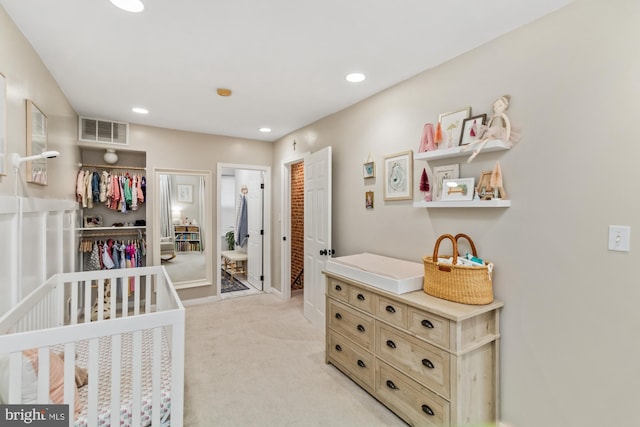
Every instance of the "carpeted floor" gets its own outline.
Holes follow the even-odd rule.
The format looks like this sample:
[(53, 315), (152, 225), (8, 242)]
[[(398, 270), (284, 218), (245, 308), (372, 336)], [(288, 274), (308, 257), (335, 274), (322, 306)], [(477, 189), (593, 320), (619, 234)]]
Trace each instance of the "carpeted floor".
[(249, 288), (238, 280), (238, 279), (234, 277), (230, 278), (228, 274), (221, 270), (221, 293), (225, 293), (239, 291), (248, 290)]
[(184, 425), (191, 427), (278, 427), (282, 426), (299, 427), (378, 427), (407, 426), (401, 420), (331, 365), (325, 363), (324, 329), (315, 327), (303, 317), (303, 297), (301, 292), (289, 300), (284, 301), (272, 294), (266, 294), (221, 300), (215, 302), (186, 307), (185, 397)]
[(175, 258), (171, 260), (162, 263), (173, 282), (176, 283), (186, 282), (198, 280), (204, 280), (206, 276), (204, 252), (178, 252)]

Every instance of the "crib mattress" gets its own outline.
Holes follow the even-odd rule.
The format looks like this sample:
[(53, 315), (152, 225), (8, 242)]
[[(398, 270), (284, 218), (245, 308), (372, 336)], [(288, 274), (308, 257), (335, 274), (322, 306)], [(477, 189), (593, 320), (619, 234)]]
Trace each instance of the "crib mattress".
[(424, 264), (368, 253), (363, 253), (341, 257), (331, 258), (326, 262), (326, 271), (342, 275), (348, 278), (359, 281), (396, 294), (401, 294), (421, 289), (423, 285), (424, 271)]
[[(110, 426), (111, 383), (111, 337), (101, 337), (100, 341), (99, 354), (99, 369), (100, 375), (98, 389), (99, 400), (98, 405), (98, 426)], [(121, 372), (121, 397), (120, 426), (132, 427), (132, 388), (133, 336), (130, 332), (122, 335), (121, 342), (122, 349)], [(151, 424), (152, 408), (152, 366), (153, 330), (144, 330), (142, 334), (142, 383), (141, 416), (142, 426), (147, 426)], [(171, 360), (168, 342), (163, 330), (162, 336), (161, 379), (161, 394), (160, 419), (166, 421), (170, 415), (171, 367)], [(84, 427), (88, 425), (87, 417), (88, 403), (88, 386), (83, 386), (78, 389), (82, 410), (76, 418), (74, 427)], [(76, 364), (84, 368), (88, 368), (89, 350), (89, 342), (85, 340), (76, 343)], [(90, 376), (89, 382), (94, 381)]]

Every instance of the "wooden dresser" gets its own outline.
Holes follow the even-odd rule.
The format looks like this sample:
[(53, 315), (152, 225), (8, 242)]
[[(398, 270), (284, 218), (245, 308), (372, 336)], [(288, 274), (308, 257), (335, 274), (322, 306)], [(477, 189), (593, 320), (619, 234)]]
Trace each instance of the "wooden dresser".
[(503, 304), (500, 300), (481, 306), (459, 304), (436, 298), (419, 291), (396, 295), (333, 273), (325, 272), (327, 284), (326, 317), (326, 362), (332, 364), (408, 423), (417, 426), (449, 426), (454, 427), (492, 422), (498, 420), (499, 328), (499, 311)]

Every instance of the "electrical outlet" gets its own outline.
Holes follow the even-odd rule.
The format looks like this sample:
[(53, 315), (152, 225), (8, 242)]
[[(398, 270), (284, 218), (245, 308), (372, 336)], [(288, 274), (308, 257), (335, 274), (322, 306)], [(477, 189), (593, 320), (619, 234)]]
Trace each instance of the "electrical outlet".
[(609, 225), (608, 246), (608, 250), (615, 251), (630, 252), (630, 226), (625, 226)]

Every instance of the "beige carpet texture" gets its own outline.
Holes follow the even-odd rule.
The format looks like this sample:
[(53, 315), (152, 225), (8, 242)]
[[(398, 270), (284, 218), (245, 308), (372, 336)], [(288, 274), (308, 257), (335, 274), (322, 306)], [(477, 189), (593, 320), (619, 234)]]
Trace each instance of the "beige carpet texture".
[(324, 331), (315, 328), (304, 318), (301, 293), (286, 302), (271, 294), (259, 295), (228, 299), (186, 308), (185, 414), (184, 425), (191, 427), (228, 426), (347, 426), (351, 427), (402, 426), (406, 424), (331, 365), (325, 363)]

